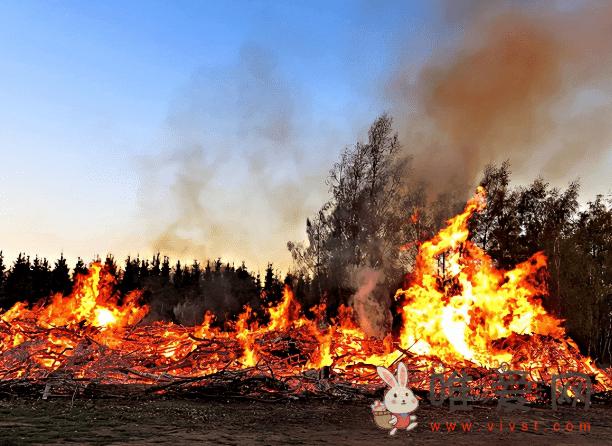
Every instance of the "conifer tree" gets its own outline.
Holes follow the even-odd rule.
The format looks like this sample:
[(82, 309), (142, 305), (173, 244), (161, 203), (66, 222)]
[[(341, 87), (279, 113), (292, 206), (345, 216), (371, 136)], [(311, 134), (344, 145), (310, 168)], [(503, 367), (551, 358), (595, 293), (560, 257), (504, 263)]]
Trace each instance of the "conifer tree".
[(116, 263), (112, 254), (108, 253), (106, 257), (104, 266), (106, 270), (118, 280), (118, 271)]
[(169, 257), (165, 256), (164, 257), (164, 258), (161, 269), (161, 276), (164, 277), (169, 277), (170, 273), (170, 261)]
[(182, 273), (182, 277), (180, 286), (183, 288), (187, 288), (193, 285), (193, 277), (188, 266), (184, 265)]
[(0, 301), (1, 301), (4, 295), (4, 291), (5, 275), (5, 269), (3, 252), (1, 250), (0, 253)]
[(140, 267), (139, 274), (140, 278), (142, 279), (148, 277), (150, 272), (149, 271), (149, 262), (147, 258), (146, 260), (142, 262)]
[(204, 280), (206, 281), (210, 279), (212, 275), (212, 270), (210, 264), (210, 259), (209, 261), (208, 259), (206, 269), (205, 267)]
[(135, 279), (135, 264), (131, 259), (129, 254), (125, 262), (126, 265), (125, 268), (119, 289), (124, 295), (125, 295), (131, 291), (136, 288)]
[(0, 306), (5, 309), (10, 309), (16, 302), (33, 302), (33, 284), (31, 270), (30, 257), (20, 254), (6, 277), (4, 300), (0, 302)]
[(77, 262), (73, 271), (72, 277), (73, 287), (76, 282), (79, 275), (83, 275), (84, 276), (88, 274), (88, 269), (83, 260), (79, 257), (78, 258)]
[(266, 270), (266, 273), (264, 281), (264, 290), (269, 291), (271, 290), (273, 283), (274, 280), (273, 267), (272, 263), (269, 263)]
[(63, 253), (61, 253), (61, 257), (55, 262), (55, 266), (51, 274), (51, 289), (52, 293), (61, 293), (66, 296), (70, 294), (72, 289), (73, 284), (70, 278), (69, 268), (67, 265), (66, 260), (63, 256)]
[(159, 276), (161, 272), (160, 267), (160, 253), (158, 253), (157, 256), (154, 256), (152, 264), (151, 275), (154, 276)]
[(201, 277), (201, 273), (200, 264), (198, 263), (196, 259), (195, 258), (191, 269), (192, 279), (192, 280), (196, 287), (198, 288)]
[(183, 273), (180, 262), (180, 260), (178, 260), (175, 269), (173, 280), (175, 287), (178, 288), (181, 286)]

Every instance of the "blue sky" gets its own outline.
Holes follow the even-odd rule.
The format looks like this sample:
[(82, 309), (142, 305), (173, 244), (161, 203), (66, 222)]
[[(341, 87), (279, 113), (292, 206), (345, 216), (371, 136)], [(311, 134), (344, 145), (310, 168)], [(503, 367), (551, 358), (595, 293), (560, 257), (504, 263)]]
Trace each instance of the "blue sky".
[[(62, 250), (72, 266), (78, 255), (87, 261), (111, 251), (122, 261), (128, 252), (150, 258), (155, 247), (167, 249), (173, 258), (218, 257), (237, 262), (243, 259), (261, 271), (269, 260), (286, 269), (290, 264), (286, 241), (304, 239), (304, 220), (328, 198), (324, 178), (344, 147), (364, 137), (375, 117), (391, 106), (383, 86), (400, 59), (416, 70), (461, 28), (461, 9), (443, 19), (434, 2), (175, 2), (4, 1), (0, 18), (0, 210), (0, 248), (11, 263), (21, 251), (55, 260)], [(160, 235), (173, 233), (161, 242)]]

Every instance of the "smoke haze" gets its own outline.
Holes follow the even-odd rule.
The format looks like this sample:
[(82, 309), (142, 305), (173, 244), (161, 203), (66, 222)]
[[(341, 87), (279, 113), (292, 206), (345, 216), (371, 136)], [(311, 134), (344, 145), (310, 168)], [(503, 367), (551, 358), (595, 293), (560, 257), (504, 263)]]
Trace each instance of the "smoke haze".
[[(227, 261), (245, 261), (250, 268), (265, 267), (265, 262), (288, 258), (286, 243), (292, 237), (301, 237), (305, 220), (325, 200), (326, 188), (320, 166), (308, 159), (302, 139), (306, 130), (313, 130), (308, 118), (308, 102), (300, 91), (278, 71), (276, 60), (272, 53), (257, 45), (243, 45), (238, 64), (219, 69), (200, 70), (171, 104), (158, 157), (142, 157), (140, 164), (142, 182), (140, 198), (142, 207), (155, 237), (149, 241), (152, 249), (180, 259), (208, 259), (220, 257)], [(159, 183), (165, 172), (166, 177), (172, 177), (169, 193), (174, 218), (165, 224), (155, 221), (162, 214), (164, 191), (149, 186)], [(319, 144), (332, 146), (334, 137), (321, 132)], [(286, 262), (282, 267), (286, 270), (291, 264)]]
[(453, 2), (444, 4), (440, 29), (424, 30), (424, 37), (438, 32), (439, 45), (432, 50), (423, 67), (409, 57), (414, 51), (409, 44), (398, 50), (397, 64), (385, 81), (384, 96), (390, 103), (404, 148), (415, 153), (414, 172), (440, 191), (452, 185), (465, 188), (468, 194), (479, 179), (485, 165), (510, 159), (512, 172), (531, 181), (540, 174), (547, 180), (563, 186), (578, 176), (588, 177), (609, 152), (611, 138), (612, 98), (611, 68), (612, 40), (612, 6), (609, 2), (573, 4), (570, 11), (559, 2)]

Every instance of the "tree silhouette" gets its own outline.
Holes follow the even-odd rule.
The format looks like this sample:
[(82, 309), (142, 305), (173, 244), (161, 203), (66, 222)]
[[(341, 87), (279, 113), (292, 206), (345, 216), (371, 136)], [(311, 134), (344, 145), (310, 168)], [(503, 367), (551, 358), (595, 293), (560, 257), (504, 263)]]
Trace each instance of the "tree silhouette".
[(4, 309), (8, 309), (18, 302), (24, 302), (33, 303), (34, 297), (33, 291), (34, 287), (31, 271), (30, 258), (24, 254), (20, 253), (13, 266), (9, 271), (6, 279), (5, 288), (5, 293), (4, 298), (0, 305)]
[(155, 255), (152, 262), (152, 266), (150, 274), (152, 276), (159, 276), (161, 272), (160, 269), (160, 253), (158, 253), (156, 257)]
[(169, 257), (165, 256), (164, 257), (164, 258), (161, 269), (161, 276), (166, 278), (169, 277), (170, 273), (170, 261)]
[(70, 277), (70, 272), (66, 260), (63, 256), (63, 253), (61, 253), (61, 257), (55, 262), (55, 266), (51, 273), (51, 293), (61, 293), (65, 296), (69, 295), (72, 290), (73, 283)]
[(178, 260), (174, 272), (173, 280), (175, 288), (179, 288), (181, 285), (183, 277), (183, 272), (181, 267), (180, 260)]
[(118, 281), (119, 279), (119, 274), (118, 269), (116, 263), (112, 254), (108, 253), (105, 260), (104, 266), (105, 270), (109, 273)]
[(129, 254), (125, 262), (125, 268), (123, 272), (123, 276), (120, 284), (118, 288), (123, 295), (127, 294), (138, 287), (138, 280), (139, 260), (131, 260)]
[(4, 285), (6, 280), (5, 273), (6, 268), (4, 262), (4, 258), (3, 253), (0, 249), (0, 301), (1, 303), (4, 297)]
[(210, 264), (210, 260), (207, 261), (207, 265), (205, 268), (204, 276), (204, 280), (207, 281), (211, 279), (212, 275), (212, 270)]
[(79, 256), (72, 275), (72, 284), (76, 283), (78, 275), (82, 275), (84, 276), (88, 274), (88, 269), (83, 260), (82, 260)]
[(140, 278), (143, 279), (149, 276), (150, 271), (149, 270), (149, 262), (147, 258), (146, 260), (142, 262), (140, 267), (139, 274)]
[(201, 273), (200, 265), (195, 258), (192, 266), (191, 269), (191, 279), (193, 283), (196, 287), (200, 287)]

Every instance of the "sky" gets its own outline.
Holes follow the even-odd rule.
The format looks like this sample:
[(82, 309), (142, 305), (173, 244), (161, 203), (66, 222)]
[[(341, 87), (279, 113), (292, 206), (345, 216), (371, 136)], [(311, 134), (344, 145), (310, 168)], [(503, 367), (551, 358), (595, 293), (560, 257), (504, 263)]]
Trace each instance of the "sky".
[[(406, 150), (414, 150), (416, 170), (435, 182), (436, 168), (472, 187), (485, 162), (511, 160), (518, 183), (532, 181), (542, 172), (561, 187), (579, 175), (583, 183), (582, 195), (589, 199), (612, 188), (609, 128), (612, 76), (608, 67), (610, 23), (604, 18), (598, 2), (485, 2), (481, 1), (323, 2), (121, 2), (19, 1), (5, 1), (0, 16), (0, 196), (0, 247), (9, 266), (20, 252), (54, 261), (62, 253), (72, 267), (79, 256), (87, 262), (110, 251), (121, 264), (128, 254), (150, 259), (157, 250), (184, 261), (220, 258), (263, 272), (268, 261), (286, 272), (292, 265), (286, 242), (305, 240), (305, 221), (329, 199), (325, 178), (344, 147), (366, 138), (369, 126), (384, 110), (391, 112)], [(516, 22), (543, 50), (525, 50), (538, 60), (547, 60), (548, 52), (560, 48), (560, 56), (543, 65), (543, 75), (503, 87), (518, 92), (518, 99), (499, 95), (490, 110), (491, 122), (469, 109), (479, 109), (483, 97), (457, 96), (474, 77), (471, 66), (498, 80), (500, 73), (473, 62), (500, 51), (481, 49), (497, 37), (487, 26), (508, 11), (518, 14)], [(489, 133), (502, 134), (498, 121), (507, 117), (519, 136), (488, 138)], [(484, 123), (465, 132), (464, 117)], [(589, 19), (594, 34), (580, 32)], [(565, 24), (574, 16), (576, 35)], [(526, 119), (537, 123), (526, 134)], [(491, 147), (473, 141), (476, 134)], [(442, 100), (435, 94), (450, 90)]]

